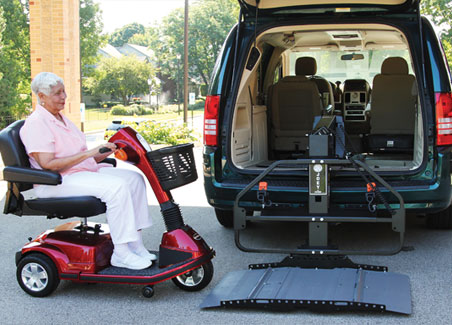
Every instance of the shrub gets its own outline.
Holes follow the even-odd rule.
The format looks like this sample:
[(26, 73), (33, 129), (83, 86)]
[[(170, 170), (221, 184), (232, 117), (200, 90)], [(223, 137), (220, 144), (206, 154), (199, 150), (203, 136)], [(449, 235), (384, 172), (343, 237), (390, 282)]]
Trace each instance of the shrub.
[(112, 107), (110, 113), (113, 115), (130, 115), (128, 112), (127, 108), (123, 105), (119, 104)]
[(148, 143), (153, 144), (169, 144), (173, 145), (195, 141), (196, 139), (191, 133), (191, 131), (184, 125), (170, 125), (156, 122), (152, 121), (146, 121), (137, 125), (133, 123), (128, 124), (144, 137)]
[(134, 104), (131, 105), (126, 107), (126, 109), (128, 113), (128, 114), (125, 115), (140, 115), (142, 105)]
[(141, 111), (141, 115), (149, 115), (154, 113), (154, 110), (151, 108), (143, 106), (142, 110)]
[(142, 105), (138, 104), (133, 104), (131, 105), (126, 107), (122, 105), (117, 105), (113, 107), (112, 108), (110, 112), (113, 115), (124, 115), (128, 116), (139, 115), (146, 115), (151, 114), (154, 112), (152, 110)]

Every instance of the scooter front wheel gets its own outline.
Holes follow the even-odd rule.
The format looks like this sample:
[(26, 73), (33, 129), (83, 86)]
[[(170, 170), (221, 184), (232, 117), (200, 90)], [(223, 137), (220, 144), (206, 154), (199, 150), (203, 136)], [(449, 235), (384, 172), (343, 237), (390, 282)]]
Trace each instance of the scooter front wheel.
[(57, 287), (60, 282), (57, 269), (55, 265), (50, 258), (42, 254), (37, 253), (33, 253), (22, 258), (18, 264), (16, 275), (19, 284), (24, 291), (30, 295), (36, 297), (43, 297), (52, 293)]
[(186, 291), (198, 291), (203, 289), (209, 284), (212, 279), (214, 270), (212, 262), (208, 260), (208, 262), (193, 270), (178, 276), (172, 279), (176, 286)]

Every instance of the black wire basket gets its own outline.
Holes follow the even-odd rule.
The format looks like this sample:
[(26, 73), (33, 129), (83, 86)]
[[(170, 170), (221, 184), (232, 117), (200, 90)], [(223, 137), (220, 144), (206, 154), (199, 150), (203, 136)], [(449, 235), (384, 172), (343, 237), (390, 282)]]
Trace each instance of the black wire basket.
[(194, 144), (190, 143), (188, 144), (184, 144), (163, 148), (153, 151), (148, 152), (147, 156), (152, 165), (156, 173), (161, 185), (164, 190), (170, 190), (190, 183), (196, 180), (198, 176), (197, 174), (193, 152)]

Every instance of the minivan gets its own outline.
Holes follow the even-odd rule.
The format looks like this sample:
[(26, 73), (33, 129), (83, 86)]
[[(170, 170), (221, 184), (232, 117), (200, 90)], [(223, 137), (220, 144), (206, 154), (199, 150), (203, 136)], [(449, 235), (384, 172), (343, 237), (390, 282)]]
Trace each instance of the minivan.
[[(403, 197), (407, 213), (426, 216), (428, 225), (438, 228), (452, 228), (450, 166), (452, 142), (452, 98), (450, 74), (444, 52), (433, 27), (427, 18), (421, 16), (418, 0), (239, 0), (241, 8), (239, 20), (228, 35), (216, 62), (205, 106), (203, 164), (205, 190), (209, 204), (213, 206), (219, 223), (226, 227), (233, 227), (233, 206), (236, 195), (272, 163), (278, 160), (293, 160), (309, 157), (308, 137), (319, 117), (336, 116), (343, 122), (345, 137), (344, 149), (349, 154), (357, 155)], [(283, 202), (291, 208), (308, 204), (308, 167), (281, 164), (267, 176), (269, 198), (275, 202)], [(341, 167), (330, 171), (330, 205), (337, 209), (349, 207), (366, 208), (366, 184), (357, 170), (351, 167)], [(259, 190), (256, 185), (241, 204), (249, 215), (263, 208), (258, 198)], [(390, 206), (398, 202), (394, 197), (386, 196)], [(384, 209), (384, 204), (378, 204), (377, 209)]]

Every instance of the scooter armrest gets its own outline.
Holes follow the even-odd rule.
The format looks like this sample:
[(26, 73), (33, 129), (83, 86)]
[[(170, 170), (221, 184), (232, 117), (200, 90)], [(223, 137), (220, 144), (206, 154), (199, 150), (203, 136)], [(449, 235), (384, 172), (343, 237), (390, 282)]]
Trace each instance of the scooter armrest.
[(116, 167), (117, 163), (116, 159), (112, 158), (106, 158), (99, 163), (106, 163), (110, 164), (114, 167)]
[(10, 182), (21, 183), (43, 184), (48, 185), (57, 185), (62, 183), (62, 179), (61, 175), (57, 172), (46, 170), (42, 170), (25, 167), (10, 166), (6, 166), (3, 170), (3, 179)]

